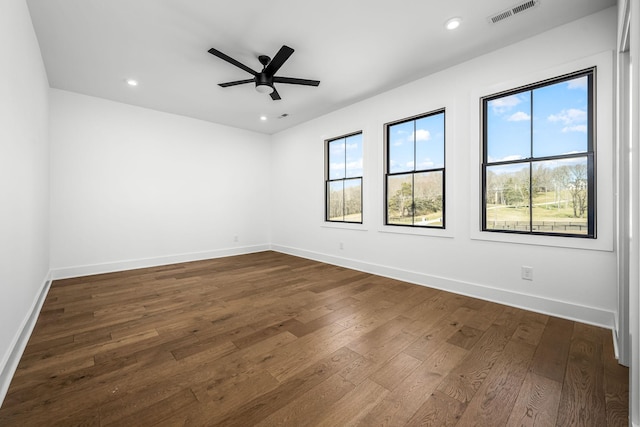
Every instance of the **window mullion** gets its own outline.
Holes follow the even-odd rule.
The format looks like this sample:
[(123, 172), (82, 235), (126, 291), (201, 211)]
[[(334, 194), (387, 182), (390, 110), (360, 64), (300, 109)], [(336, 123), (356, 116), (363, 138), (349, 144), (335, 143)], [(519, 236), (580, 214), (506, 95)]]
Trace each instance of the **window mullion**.
[(413, 120), (413, 165), (412, 184), (411, 189), (412, 187), (412, 202), (411, 206), (412, 214), (412, 225), (415, 225), (415, 177), (417, 166), (417, 137), (416, 133), (417, 129), (417, 121)]
[(411, 224), (415, 226), (415, 171), (412, 175), (412, 182), (411, 186), (412, 192), (411, 196), (412, 196), (411, 210), (412, 214), (412, 220)]
[(342, 190), (343, 206), (342, 204), (343, 210), (343, 221), (345, 221), (346, 215), (346, 202), (345, 187), (347, 176), (347, 139), (345, 136), (343, 146), (344, 144), (344, 173)]
[(533, 162), (532, 160), (534, 156), (534, 128), (533, 124), (534, 120), (534, 92), (532, 89), (530, 97), (530, 151), (529, 155), (530, 159), (529, 164), (529, 184), (528, 182), (529, 190), (529, 233), (533, 233)]

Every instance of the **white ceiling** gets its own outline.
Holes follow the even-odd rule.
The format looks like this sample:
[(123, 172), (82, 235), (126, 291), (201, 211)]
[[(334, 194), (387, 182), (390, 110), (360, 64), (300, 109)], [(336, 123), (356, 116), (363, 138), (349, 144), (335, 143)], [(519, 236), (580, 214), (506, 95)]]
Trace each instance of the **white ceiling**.
[[(523, 2), (518, 0), (327, 0), (316, 2), (297, 0), (247, 1), (209, 0), (27, 0), (51, 87), (57, 88), (246, 129), (271, 134), (546, 30), (615, 5), (617, 0), (541, 0), (539, 6), (495, 24), (489, 24), (488, 17)], [(223, 89), (217, 83), (252, 78), (249, 74), (209, 54), (207, 49), (214, 47), (257, 71), (261, 68), (256, 56), (263, 54), (273, 57), (283, 43), (296, 50), (276, 75), (321, 80), (320, 87), (311, 87), (276, 84), (282, 100), (274, 102), (268, 95), (257, 93), (252, 83)], [(455, 31), (447, 31), (443, 26), (450, 17), (462, 17), (462, 25)], [(139, 80), (138, 87), (130, 87), (124, 82), (128, 77)], [(260, 115), (268, 116), (268, 121), (260, 121)]]

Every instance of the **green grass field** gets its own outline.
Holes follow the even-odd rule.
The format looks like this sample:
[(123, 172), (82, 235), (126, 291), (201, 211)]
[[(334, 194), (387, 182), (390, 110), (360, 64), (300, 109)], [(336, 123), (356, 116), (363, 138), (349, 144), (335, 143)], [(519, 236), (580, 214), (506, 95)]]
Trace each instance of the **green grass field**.
[(362, 217), (361, 213), (355, 213), (357, 214), (352, 214), (344, 216), (334, 217), (329, 219), (330, 221), (351, 222), (357, 223), (362, 222)]
[(442, 227), (442, 212), (437, 212), (426, 215), (416, 215), (414, 224), (414, 218), (410, 216), (406, 217), (401, 217), (397, 215), (397, 211), (394, 216), (392, 212), (389, 218), (389, 224), (408, 225), (438, 227)]

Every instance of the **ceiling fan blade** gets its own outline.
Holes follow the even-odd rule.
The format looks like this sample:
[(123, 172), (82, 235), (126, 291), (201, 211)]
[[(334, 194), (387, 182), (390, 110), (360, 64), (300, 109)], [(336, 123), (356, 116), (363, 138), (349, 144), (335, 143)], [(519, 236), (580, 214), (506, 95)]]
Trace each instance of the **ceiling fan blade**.
[(219, 86), (224, 87), (228, 87), (242, 84), (249, 83), (254, 83), (255, 81), (255, 79), (245, 79), (247, 80), (242, 80), (229, 82), (225, 83), (220, 83)]
[(275, 88), (274, 86), (274, 90), (270, 95), (273, 101), (274, 100), (280, 100), (281, 98), (279, 94)]
[(267, 65), (264, 70), (267, 75), (272, 76), (277, 72), (287, 59), (291, 56), (294, 51), (295, 50), (285, 45), (283, 45), (277, 53)]
[(301, 85), (314, 86), (318, 86), (320, 83), (320, 81), (314, 80), (303, 79), (286, 77), (282, 77), (274, 76), (273, 78), (273, 82), (276, 83), (283, 83)]
[(257, 73), (247, 66), (234, 59), (223, 53), (213, 48), (212, 48), (207, 51), (217, 57), (237, 67), (242, 69), (247, 72), (255, 76)]

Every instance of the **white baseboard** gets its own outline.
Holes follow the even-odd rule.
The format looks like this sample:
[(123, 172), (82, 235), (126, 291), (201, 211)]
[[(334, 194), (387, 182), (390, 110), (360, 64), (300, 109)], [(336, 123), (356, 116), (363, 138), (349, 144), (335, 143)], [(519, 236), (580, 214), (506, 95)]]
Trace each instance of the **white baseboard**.
[(614, 313), (602, 309), (575, 304), (491, 287), (485, 285), (457, 280), (370, 263), (301, 249), (278, 245), (271, 245), (271, 250), (352, 269), (434, 288), (532, 311), (593, 325), (614, 330)]
[(19, 329), (11, 343), (7, 352), (0, 363), (0, 407), (5, 398), (11, 382), (36, 323), (52, 281), (50, 271), (43, 281), (39, 291), (30, 308)]
[(260, 245), (237, 247), (209, 251), (197, 252), (173, 255), (149, 258), (113, 262), (79, 266), (58, 268), (52, 269), (51, 273), (53, 280), (77, 277), (121, 271), (159, 266), (178, 263), (195, 261), (260, 252), (271, 249), (268, 244)]

